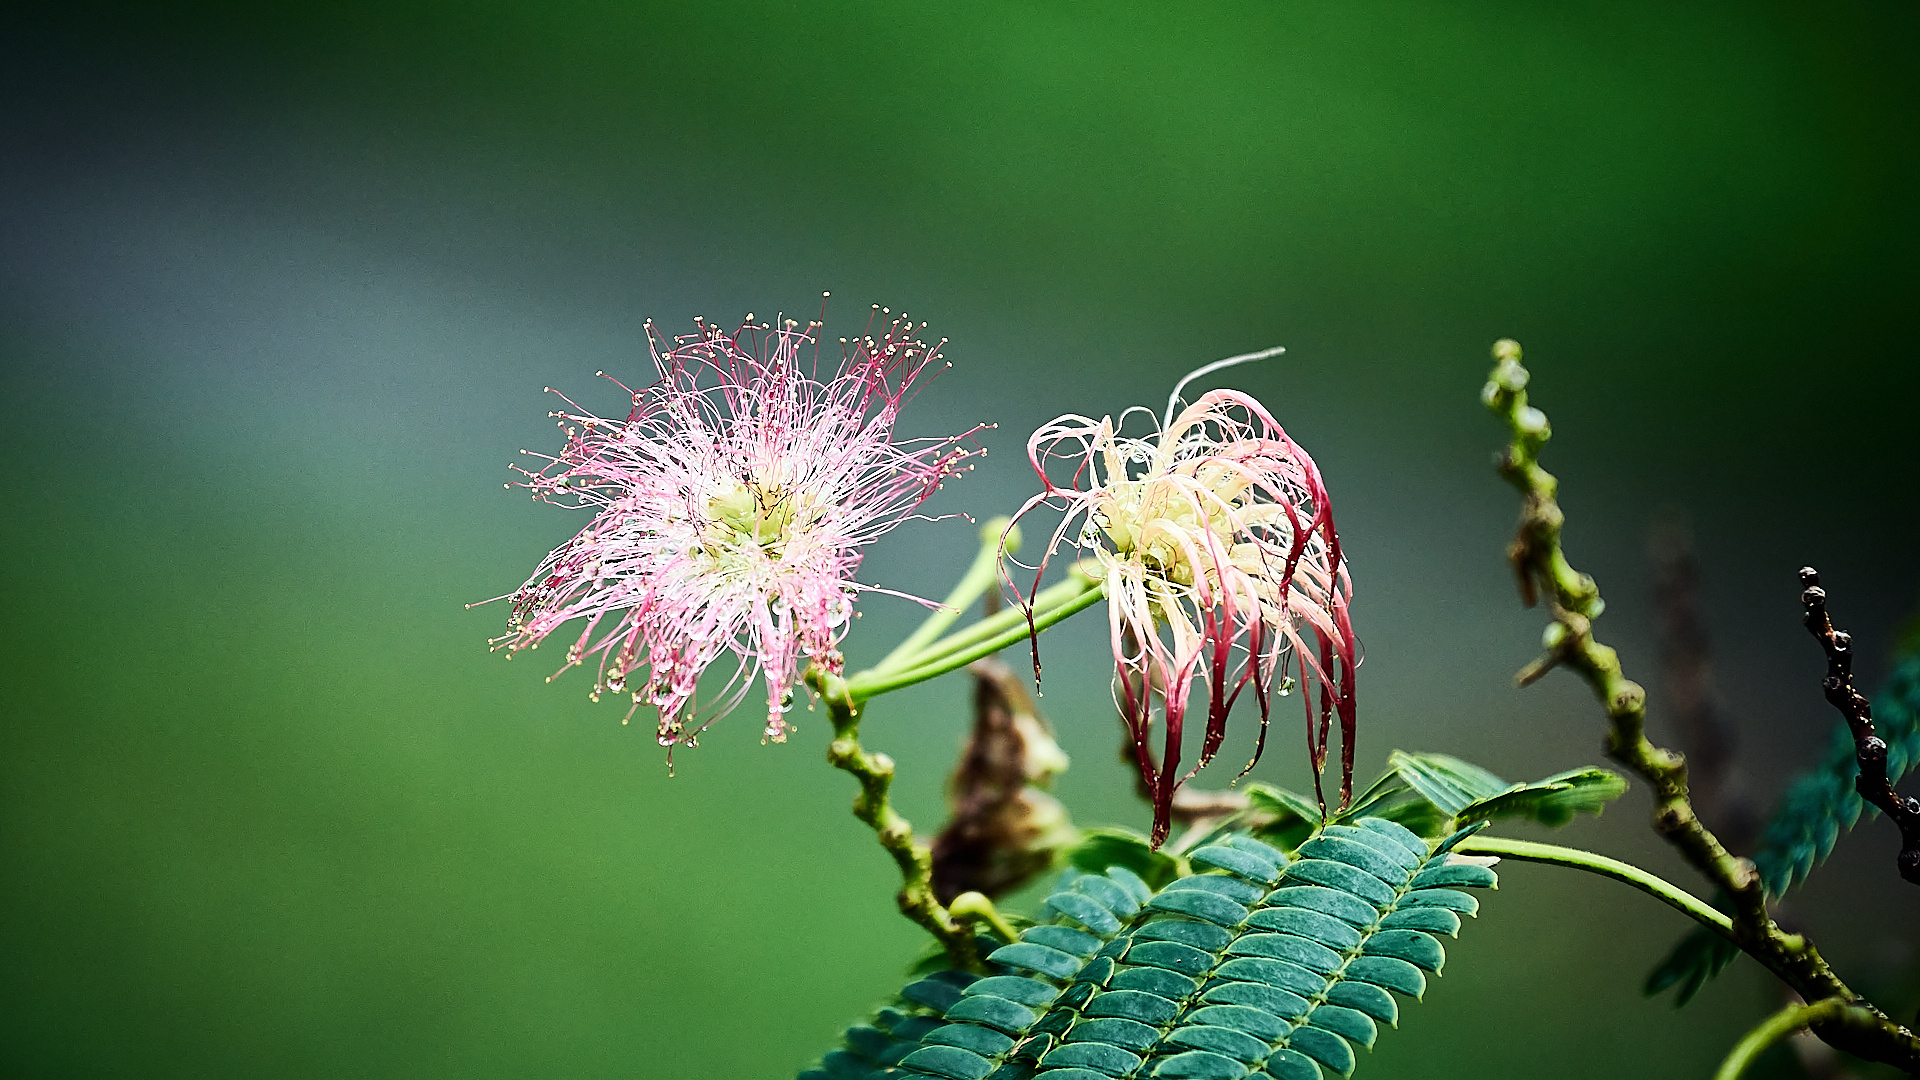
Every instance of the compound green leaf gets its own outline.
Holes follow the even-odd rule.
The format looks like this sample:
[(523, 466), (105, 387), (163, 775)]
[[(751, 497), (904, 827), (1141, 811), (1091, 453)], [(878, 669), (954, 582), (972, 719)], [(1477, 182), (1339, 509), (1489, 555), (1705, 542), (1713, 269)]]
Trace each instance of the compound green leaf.
[[(1194, 853), (1192, 864), (1213, 869), (1169, 882), (1156, 894), (1141, 877), (1121, 868), (1107, 875), (1068, 873), (1050, 906), (1083, 928), (1059, 924), (1029, 927), (1016, 942), (992, 950), (990, 963), (1028, 973), (978, 977), (958, 971), (935, 971), (905, 988), (899, 1004), (848, 1030), (844, 1048), (826, 1055), (804, 1080), (1154, 1080), (1320, 1080), (1323, 1069), (1344, 1075), (1353, 1069), (1355, 1047), (1372, 1047), (1382, 1025), (1398, 1022), (1397, 993), (1418, 999), (1445, 958), (1436, 934), (1458, 934), (1461, 915), (1476, 913), (1478, 903), (1457, 888), (1492, 886), (1495, 876), (1476, 861), (1445, 854), (1478, 825), (1430, 842), (1397, 824), (1365, 816), (1326, 825), (1300, 843), (1302, 857), (1290, 863), (1276, 850), (1227, 826), (1214, 830)], [(1443, 795), (1477, 778), (1428, 755), (1397, 766)]]

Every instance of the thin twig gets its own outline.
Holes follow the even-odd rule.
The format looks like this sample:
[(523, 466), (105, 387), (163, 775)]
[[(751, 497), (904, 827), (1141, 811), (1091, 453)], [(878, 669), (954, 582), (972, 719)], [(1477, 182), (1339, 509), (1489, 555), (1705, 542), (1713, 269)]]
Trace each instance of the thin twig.
[(1854, 786), (1863, 799), (1882, 811), (1901, 830), (1902, 846), (1896, 860), (1900, 875), (1908, 881), (1920, 885), (1920, 800), (1902, 797), (1893, 790), (1887, 771), (1888, 746), (1875, 732), (1869, 700), (1853, 687), (1851, 636), (1834, 628), (1827, 609), (1825, 590), (1819, 586), (1819, 573), (1811, 566), (1800, 570), (1805, 626), (1822, 645), (1827, 661), (1827, 673), (1821, 685), (1828, 701), (1843, 715), (1855, 740), (1858, 771)]
[(1574, 669), (1589, 684), (1604, 705), (1610, 724), (1605, 746), (1609, 755), (1641, 776), (1651, 787), (1654, 801), (1653, 828), (1693, 866), (1731, 898), (1735, 942), (1809, 1001), (1834, 998), (1858, 1007), (1814, 1029), (1827, 1042), (1862, 1057), (1920, 1071), (1920, 1037), (1873, 1008), (1840, 980), (1806, 938), (1783, 931), (1769, 916), (1763, 887), (1751, 861), (1733, 856), (1699, 818), (1688, 797), (1686, 764), (1679, 754), (1654, 746), (1645, 736), (1645, 690), (1623, 676), (1616, 651), (1593, 638), (1593, 622), (1605, 608), (1596, 581), (1571, 567), (1560, 545), (1564, 514), (1556, 502), (1558, 481), (1538, 464), (1539, 453), (1552, 434), (1546, 415), (1529, 404), (1525, 388), (1530, 378), (1517, 343), (1505, 339), (1494, 345), (1495, 366), (1483, 391), (1483, 402), (1507, 424), (1513, 440), (1495, 459), (1498, 469), (1524, 497), (1520, 525), (1508, 552), (1526, 603), (1545, 597), (1553, 620), (1543, 638), (1547, 652), (1520, 673), (1523, 684), (1560, 665)]

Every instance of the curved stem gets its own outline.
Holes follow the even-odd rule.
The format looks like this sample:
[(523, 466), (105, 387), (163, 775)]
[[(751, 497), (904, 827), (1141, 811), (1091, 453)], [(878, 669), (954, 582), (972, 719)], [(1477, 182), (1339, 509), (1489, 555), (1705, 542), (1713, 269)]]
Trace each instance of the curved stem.
[(914, 662), (918, 653), (945, 632), (964, 610), (980, 598), (997, 581), (1001, 554), (1016, 552), (1020, 544), (1020, 533), (1007, 516), (990, 519), (980, 529), (981, 547), (970, 567), (939, 607), (932, 611), (918, 628), (869, 671), (875, 674), (896, 670)]
[(1704, 901), (1654, 874), (1627, 863), (1584, 850), (1543, 843), (1475, 835), (1462, 842), (1455, 850), (1465, 854), (1493, 855), (1518, 861), (1555, 865), (1584, 871), (1624, 883), (1657, 899), (1731, 939), (1736, 937), (1730, 918)]
[(1835, 998), (1826, 998), (1810, 1004), (1795, 1003), (1780, 1010), (1751, 1031), (1734, 1047), (1715, 1074), (1714, 1080), (1737, 1080), (1757, 1056), (1779, 1040), (1801, 1029), (1839, 1017), (1852, 1007), (1846, 1001)]
[(1015, 608), (985, 620), (928, 649), (910, 669), (890, 672), (874, 669), (847, 678), (846, 689), (854, 702), (862, 702), (875, 696), (945, 674), (1029, 637), (1100, 601), (1104, 594), (1102, 585), (1076, 574), (1074, 578), (1042, 592), (1036, 600), (1030, 625), (1024, 610)]
[(928, 931), (943, 945), (954, 968), (983, 971), (973, 929), (937, 901), (932, 884), (932, 855), (929, 847), (914, 840), (911, 824), (890, 805), (889, 794), (895, 764), (888, 755), (867, 752), (859, 743), (860, 705), (848, 694), (846, 681), (815, 666), (807, 671), (807, 680), (826, 704), (836, 734), (828, 749), (829, 763), (853, 775), (862, 786), (852, 808), (856, 817), (871, 827), (902, 873), (902, 886), (895, 897), (902, 913)]

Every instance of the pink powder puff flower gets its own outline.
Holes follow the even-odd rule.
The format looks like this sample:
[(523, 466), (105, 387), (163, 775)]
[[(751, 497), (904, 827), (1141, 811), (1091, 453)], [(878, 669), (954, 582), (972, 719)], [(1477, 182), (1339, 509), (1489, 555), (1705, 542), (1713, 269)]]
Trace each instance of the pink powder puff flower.
[[(695, 745), (704, 728), (739, 704), (757, 674), (768, 692), (765, 738), (782, 742), (790, 728), (784, 718), (806, 659), (840, 671), (839, 650), (858, 593), (876, 590), (851, 579), (866, 546), (904, 520), (976, 450), (963, 449), (957, 437), (895, 441), (893, 424), (912, 384), (938, 360), (941, 343), (928, 347), (904, 316), (848, 343), (838, 371), (825, 381), (818, 379), (818, 323), (754, 324), (752, 315), (732, 334), (697, 319), (698, 332), (668, 340), (648, 322), (647, 336), (660, 381), (633, 395), (625, 420), (598, 417), (563, 397), (574, 411), (555, 413), (568, 436), (564, 451), (536, 473), (521, 468), (534, 497), (594, 513), (581, 533), (548, 555), (512, 598), (509, 631), (493, 643), (511, 651), (534, 647), (565, 622), (585, 620), (579, 636), (567, 649), (567, 667), (598, 658), (593, 697), (634, 687), (627, 719), (644, 702), (657, 708), (659, 743)], [(704, 699), (698, 692), (703, 672), (730, 653), (735, 667), (724, 688)]]
[[(1277, 349), (1209, 364), (1180, 380), (1161, 418), (1141, 406), (1125, 411), (1118, 426), (1111, 417), (1062, 416), (1036, 430), (1028, 441), (1029, 458), (1045, 485), (1019, 512), (1047, 504), (1066, 513), (1045, 549), (1049, 557), (1063, 541), (1083, 550), (1104, 582), (1116, 668), (1115, 697), (1156, 811), (1152, 839), (1157, 846), (1169, 832), (1174, 791), (1218, 752), (1230, 708), (1250, 682), (1262, 716), (1252, 767), (1263, 751), (1272, 694), (1291, 692), (1287, 669), (1297, 655), (1306, 710), (1308, 746), (1323, 813), (1319, 774), (1325, 765), (1331, 719), (1338, 715), (1342, 739), (1341, 807), (1350, 801), (1355, 719), (1354, 674), (1360, 656), (1349, 618), (1351, 585), (1319, 469), (1257, 400), (1239, 391), (1213, 390), (1181, 409), (1180, 394), (1192, 380), (1230, 365), (1275, 355)], [(1196, 765), (1180, 774), (1182, 734), (1189, 696), (1197, 683), (1207, 691), (1207, 724)], [(1146, 438), (1126, 437), (1119, 430), (1141, 413), (1158, 429)], [(1164, 725), (1164, 750), (1157, 766), (1148, 740), (1157, 711)], [(1072, 462), (1071, 477), (1056, 483), (1047, 470), (1056, 461)]]

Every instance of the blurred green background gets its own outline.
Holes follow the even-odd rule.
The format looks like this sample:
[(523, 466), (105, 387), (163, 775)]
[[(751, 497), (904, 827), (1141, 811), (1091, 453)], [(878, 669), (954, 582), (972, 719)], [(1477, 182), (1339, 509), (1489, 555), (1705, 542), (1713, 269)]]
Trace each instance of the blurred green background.
[[(1599, 713), (1568, 678), (1513, 691), (1542, 619), (1519, 609), (1501, 555), (1516, 507), (1486, 463), (1500, 436), (1476, 399), (1497, 336), (1526, 344), (1570, 515), (1569, 552), (1609, 593), (1604, 633), (1654, 683), (1645, 536), (1664, 515), (1693, 524), (1725, 705), (1743, 723), (1742, 770), (1762, 793), (1824, 745), (1819, 656), (1798, 625), (1796, 567), (1820, 565), (1873, 686), (1920, 589), (1915, 553), (1920, 19), (1913, 5), (1651, 4), (446, 4), (379, 4), (81, 7), (0, 16), (0, 647), (0, 1071), (15, 1077), (788, 1077), (894, 986), (920, 940), (892, 911), (890, 865), (846, 811), (852, 782), (823, 765), (824, 723), (765, 748), (750, 717), (722, 723), (670, 780), (650, 735), (529, 658), (510, 665), (484, 648), (505, 611), (462, 605), (507, 591), (579, 521), (500, 488), (518, 448), (553, 448), (547, 384), (617, 408), (594, 371), (646, 378), (641, 324), (828, 308), (829, 332), (861, 323), (871, 302), (930, 319), (956, 366), (919, 396), (906, 425), (923, 434), (997, 420), (983, 467), (939, 496), (938, 510), (1002, 513), (1031, 489), (1020, 444), (1048, 416), (1160, 402), (1178, 374), (1218, 356), (1279, 343), (1291, 352), (1230, 380), (1262, 397), (1327, 472), (1358, 586), (1364, 775), (1395, 746), (1452, 751), (1519, 778), (1598, 760)], [(1776, 994), (1745, 960), (1683, 1013), (1636, 991), (1683, 921), (1631, 892), (1511, 866), (1430, 996), (1362, 1065), (1365, 1076), (1701, 1076)], [(1920, 926), (1883, 822), (1851, 841), (1795, 908), (1848, 978), (1911, 1014)], [(1049, 634), (1046, 707), (1076, 763), (1060, 789), (1081, 822), (1146, 824), (1116, 758), (1098, 619)], [(965, 722), (965, 682), (949, 678), (879, 702), (866, 737), (901, 761), (901, 808), (928, 829)], [(972, 551), (973, 528), (955, 520), (903, 529), (870, 555), (866, 580), (937, 595)], [(1566, 837), (1686, 877), (1646, 831), (1640, 791)], [(867, 604), (851, 660), (875, 660), (915, 613), (883, 598)], [(1297, 738), (1283, 728), (1258, 776), (1305, 785)]]

